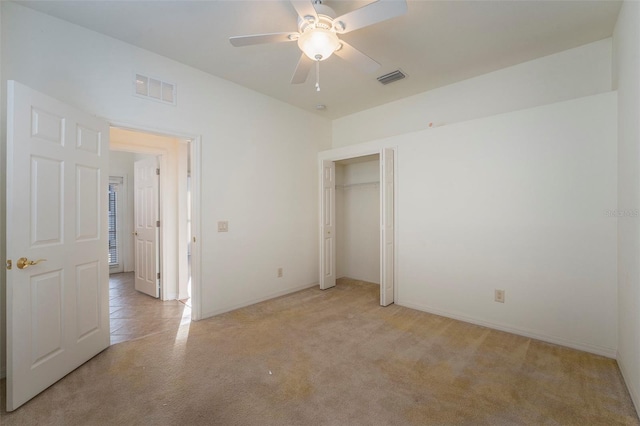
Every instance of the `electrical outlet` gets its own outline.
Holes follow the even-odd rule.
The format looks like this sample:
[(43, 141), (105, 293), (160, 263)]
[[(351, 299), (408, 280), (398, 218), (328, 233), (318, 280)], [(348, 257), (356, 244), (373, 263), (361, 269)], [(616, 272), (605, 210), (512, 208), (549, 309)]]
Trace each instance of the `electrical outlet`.
[(228, 221), (219, 221), (218, 224), (218, 232), (228, 232)]
[(278, 278), (283, 277), (283, 268), (281, 267), (279, 268), (278, 268), (277, 272), (277, 276)]
[(497, 289), (495, 291), (495, 301), (500, 303), (504, 303), (505, 301), (505, 290)]

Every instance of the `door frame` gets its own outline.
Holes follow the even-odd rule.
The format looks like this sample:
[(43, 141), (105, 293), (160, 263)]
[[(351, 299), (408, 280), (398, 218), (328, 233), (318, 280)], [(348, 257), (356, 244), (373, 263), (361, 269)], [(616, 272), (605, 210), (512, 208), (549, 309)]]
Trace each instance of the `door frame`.
[[(200, 244), (201, 216), (200, 212), (201, 194), (201, 136), (184, 132), (170, 131), (107, 119), (111, 128), (119, 129), (156, 135), (164, 137), (182, 139), (185, 143), (190, 142), (189, 153), (191, 168), (191, 233), (192, 237), (191, 246), (191, 319), (195, 321), (201, 319), (201, 253)], [(159, 167), (166, 170), (168, 152), (162, 148), (155, 149), (147, 147), (131, 146), (132, 149), (128, 149), (126, 144), (115, 144), (110, 142), (109, 150), (125, 150), (131, 152), (155, 155), (159, 156)], [(169, 260), (165, 258), (167, 252), (162, 249), (168, 230), (161, 225), (160, 238), (161, 276), (167, 277), (166, 270)], [(161, 297), (167, 295), (166, 280), (161, 279)], [(167, 216), (162, 212), (170, 207), (160, 200), (160, 218)], [(160, 187), (167, 187), (165, 179), (167, 179), (166, 174), (160, 173)], [(177, 190), (186, 194), (187, 188), (179, 185)], [(180, 263), (178, 260), (177, 268), (178, 278), (180, 274)], [(176, 291), (179, 292), (179, 278), (176, 282)], [(182, 237), (178, 226), (178, 238)], [(180, 162), (180, 156), (175, 160)], [(178, 165), (178, 170), (182, 169)], [(182, 219), (178, 217), (178, 222)]]
[[(398, 273), (397, 262), (398, 257), (397, 253), (398, 249), (398, 217), (397, 213), (398, 199), (398, 158), (396, 146), (389, 146), (368, 144), (364, 146), (351, 146), (320, 152), (318, 155), (318, 174), (319, 202), (318, 206), (319, 240), (319, 280), (322, 280), (323, 240), (323, 228), (322, 224), (323, 210), (323, 183), (324, 161), (330, 161), (334, 162), (366, 156), (378, 154), (380, 163), (383, 161), (385, 149), (392, 149), (394, 153), (393, 164), (393, 189), (394, 193), (393, 202), (393, 239), (394, 243), (393, 252), (393, 287), (394, 301), (398, 299), (398, 282), (397, 277)], [(380, 250), (381, 271), (380, 269), (380, 284), (382, 290), (382, 284), (383, 248), (381, 245)], [(383, 214), (383, 201), (381, 197), (379, 206), (381, 218)], [(334, 250), (333, 255), (334, 257), (333, 262), (334, 269), (336, 263)], [(334, 205), (335, 203), (335, 191), (333, 191)], [(383, 176), (380, 176), (382, 189), (382, 182)], [(382, 302), (382, 293), (379, 300)]]

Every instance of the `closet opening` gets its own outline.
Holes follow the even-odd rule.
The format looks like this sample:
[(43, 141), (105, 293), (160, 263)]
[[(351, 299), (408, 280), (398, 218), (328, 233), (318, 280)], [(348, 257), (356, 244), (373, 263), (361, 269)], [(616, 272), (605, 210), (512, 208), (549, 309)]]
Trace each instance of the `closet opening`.
[(319, 159), (320, 181), (320, 288), (324, 290), (336, 286), (336, 279), (344, 278), (376, 284), (380, 286), (380, 305), (386, 306), (394, 302), (395, 258), (394, 204), (395, 171), (394, 148), (385, 148), (376, 151), (345, 157), (330, 158), (330, 153), (322, 153)]
[(335, 181), (336, 267), (336, 279), (344, 278), (380, 285), (380, 175), (379, 154), (370, 155), (342, 160), (335, 162)]

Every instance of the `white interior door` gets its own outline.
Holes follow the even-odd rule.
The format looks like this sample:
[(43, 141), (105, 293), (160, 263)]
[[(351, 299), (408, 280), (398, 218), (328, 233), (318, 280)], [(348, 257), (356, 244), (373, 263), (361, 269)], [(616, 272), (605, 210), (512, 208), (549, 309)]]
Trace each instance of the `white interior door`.
[(380, 277), (381, 281), (380, 290), (380, 305), (386, 306), (394, 302), (394, 196), (394, 150), (391, 148), (386, 148), (381, 151), (380, 168), (381, 184), (380, 188), (381, 206), (381, 211), (380, 257)]
[(108, 165), (108, 123), (73, 108), (11, 80), (8, 85), (7, 150), (7, 220), (6, 224), (7, 268), (7, 410), (12, 411), (109, 346), (107, 203)]
[(134, 234), (135, 238), (135, 289), (156, 298), (159, 297), (160, 280), (159, 271), (159, 252), (158, 248), (159, 230), (159, 171), (157, 157), (136, 161), (134, 168), (134, 206), (135, 228)]
[(335, 266), (336, 262), (335, 255), (335, 165), (333, 161), (323, 160), (322, 172), (321, 211), (321, 227), (320, 267), (320, 289), (327, 289), (336, 286), (336, 277)]

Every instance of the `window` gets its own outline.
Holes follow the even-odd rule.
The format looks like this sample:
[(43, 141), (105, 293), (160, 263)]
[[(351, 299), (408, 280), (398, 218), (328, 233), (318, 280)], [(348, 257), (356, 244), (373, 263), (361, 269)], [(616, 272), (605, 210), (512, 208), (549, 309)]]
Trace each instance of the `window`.
[(110, 177), (110, 180), (108, 190), (108, 255), (109, 265), (111, 269), (119, 267), (121, 263), (120, 236), (121, 227), (122, 225), (120, 219), (121, 215), (119, 211), (120, 197), (120, 192), (122, 188), (122, 178), (116, 177)]

